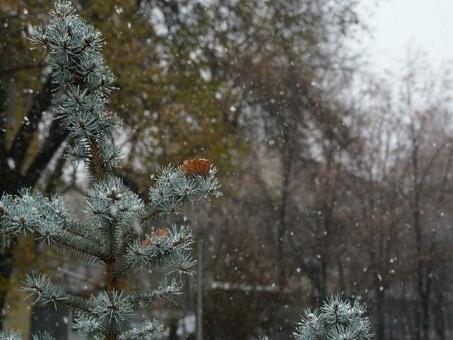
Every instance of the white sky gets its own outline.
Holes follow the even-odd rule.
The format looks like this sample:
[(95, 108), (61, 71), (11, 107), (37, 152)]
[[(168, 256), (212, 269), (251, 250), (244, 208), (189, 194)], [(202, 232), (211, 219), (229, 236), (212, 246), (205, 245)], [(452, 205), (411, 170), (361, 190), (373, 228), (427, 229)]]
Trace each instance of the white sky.
[[(395, 71), (397, 63), (405, 60), (409, 48), (425, 52), (427, 61), (436, 67), (442, 62), (453, 61), (453, 0), (378, 0), (377, 6), (373, 6), (374, 14), (367, 18), (362, 18), (369, 24), (372, 34), (364, 39), (363, 46), (369, 56), (368, 63), (377, 71), (384, 69)], [(363, 0), (365, 5), (369, 0)]]

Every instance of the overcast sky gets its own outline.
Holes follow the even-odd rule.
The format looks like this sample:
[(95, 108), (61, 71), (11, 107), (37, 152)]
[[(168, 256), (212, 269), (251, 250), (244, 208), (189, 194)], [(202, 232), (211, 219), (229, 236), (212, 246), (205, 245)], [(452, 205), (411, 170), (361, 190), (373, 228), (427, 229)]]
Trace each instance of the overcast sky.
[[(363, 45), (370, 55), (369, 62), (374, 69), (389, 69), (395, 72), (397, 62), (404, 61), (409, 45), (413, 49), (419, 49), (426, 52), (428, 61), (436, 66), (445, 61), (453, 61), (453, 0), (379, 0), (378, 5), (374, 9), (374, 14), (368, 18), (364, 18), (370, 25), (372, 36), (365, 38)], [(370, 0), (361, 0), (365, 2)]]

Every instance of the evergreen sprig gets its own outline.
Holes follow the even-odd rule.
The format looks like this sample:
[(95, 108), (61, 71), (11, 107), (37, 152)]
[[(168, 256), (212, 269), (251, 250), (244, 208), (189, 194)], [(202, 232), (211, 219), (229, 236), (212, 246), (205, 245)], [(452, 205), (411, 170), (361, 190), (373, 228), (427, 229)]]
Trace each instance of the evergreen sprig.
[(131, 340), (135, 339), (150, 340), (154, 339), (163, 332), (164, 328), (162, 324), (155, 320), (153, 321), (147, 321), (141, 324), (134, 327), (134, 329), (127, 331), (120, 335), (119, 340)]
[(158, 288), (148, 292), (144, 292), (136, 294), (133, 298), (133, 302), (137, 304), (140, 303), (144, 303), (148, 304), (160, 299), (170, 301), (175, 297), (182, 294), (182, 287), (181, 283), (175, 280), (171, 280), (169, 283), (165, 278), (159, 285)]
[(5, 331), (0, 333), (0, 340), (21, 340), (21, 335), (19, 332), (15, 331)]
[(202, 176), (198, 175), (188, 176), (179, 168), (172, 166), (168, 166), (161, 169), (160, 174), (156, 177), (155, 186), (151, 188), (148, 193), (150, 203), (146, 207), (148, 216), (152, 216), (158, 214), (169, 214), (178, 212), (182, 205), (188, 201), (192, 202), (204, 198), (211, 196), (218, 197), (220, 194), (220, 184), (216, 176), (217, 171), (215, 167), (212, 167), (206, 176)]
[(48, 332), (41, 332), (32, 336), (32, 340), (55, 340), (55, 338), (47, 333)]
[[(207, 172), (200, 174), (184, 171), (181, 167), (169, 166), (162, 169), (149, 193), (149, 201), (146, 205), (140, 197), (123, 184), (122, 180), (113, 176), (113, 168), (118, 164), (120, 152), (114, 141), (114, 135), (119, 124), (117, 117), (107, 110), (108, 97), (113, 87), (114, 77), (105, 63), (101, 53), (103, 42), (101, 33), (80, 18), (69, 1), (56, 1), (47, 26), (34, 28), (31, 35), (32, 41), (46, 49), (49, 64), (52, 69), (53, 80), (58, 90), (57, 103), (60, 120), (69, 133), (69, 146), (66, 152), (67, 157), (87, 163), (94, 182), (86, 195), (85, 222), (78, 221), (70, 212), (61, 196), (46, 196), (34, 190), (27, 189), (14, 196), (4, 193), (0, 199), (0, 232), (6, 247), (20, 235), (29, 233), (46, 245), (67, 250), (104, 265), (105, 287), (100, 293), (87, 299), (65, 293), (64, 289), (52, 283), (48, 276), (36, 272), (27, 276), (23, 289), (40, 304), (51, 304), (56, 308), (65, 307), (74, 310), (74, 328), (87, 338), (100, 339), (150, 339), (163, 331), (163, 326), (156, 321), (147, 321), (128, 330), (127, 326), (139, 303), (152, 303), (158, 299), (171, 300), (181, 293), (181, 282), (177, 280), (181, 274), (190, 274), (195, 263), (191, 255), (192, 231), (188, 226), (174, 227), (159, 232), (146, 233), (147, 221), (153, 217), (177, 213), (185, 203), (220, 195), (220, 185), (216, 177), (216, 169), (211, 166)], [(174, 276), (171, 280), (164, 279), (155, 290), (147, 292), (128, 292), (120, 289), (120, 281), (133, 270), (152, 267), (156, 265), (163, 266), (167, 277)], [(0, 339), (19, 339), (21, 334), (13, 332), (2, 332)], [(53, 339), (46, 333), (34, 335), (35, 340), (48, 340)]]
[[(15, 331), (3, 331), (5, 332), (0, 332), (0, 340), (21, 340), (22, 338), (21, 334), (19, 332)], [(49, 335), (49, 334), (45, 332), (41, 332), (32, 336), (32, 340), (55, 340), (55, 338)]]

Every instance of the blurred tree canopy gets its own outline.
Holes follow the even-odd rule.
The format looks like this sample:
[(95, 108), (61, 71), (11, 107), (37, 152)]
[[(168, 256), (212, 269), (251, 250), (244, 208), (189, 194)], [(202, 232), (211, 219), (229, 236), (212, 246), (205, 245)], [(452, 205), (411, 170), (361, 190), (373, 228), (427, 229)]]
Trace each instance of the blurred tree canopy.
[[(331, 166), (325, 172), (332, 172), (343, 150), (353, 143), (354, 135), (345, 123), (350, 113), (340, 99), (355, 61), (344, 42), (361, 26), (357, 13), (357, 0), (255, 0), (239, 1), (161, 0), (99, 1), (75, 0), (84, 17), (101, 30), (106, 40), (105, 58), (117, 78), (116, 85), (119, 90), (113, 93), (110, 109), (124, 119), (123, 132), (118, 137), (123, 144), (126, 160), (121, 176), (139, 192), (149, 186), (150, 176), (161, 165), (197, 155), (208, 157), (227, 175), (236, 175), (225, 180), (225, 195), (231, 202), (225, 202), (223, 212), (217, 212), (220, 227), (211, 231), (219, 252), (225, 252), (225, 244), (246, 248), (251, 263), (267, 262), (250, 269), (249, 263), (241, 263), (251, 276), (265, 282), (277, 278), (282, 290), (287, 276), (283, 263), (291, 225), (288, 207), (292, 206), (297, 172), (303, 161), (312, 175), (318, 171), (318, 161), (327, 160)], [(52, 120), (58, 113), (52, 105), (53, 92), (43, 56), (38, 53), (30, 53), (27, 31), (32, 24), (44, 21), (51, 3), (37, 0), (5, 0), (0, 5), (2, 43), (0, 53), (0, 176), (7, 176), (0, 186), (3, 191), (16, 192), (20, 187), (39, 184), (44, 191), (61, 190), (61, 175), (67, 167), (60, 153), (67, 134)], [(258, 231), (244, 228), (243, 216), (227, 211), (229, 203), (235, 206), (239, 201), (246, 211), (247, 222), (252, 215), (256, 224), (264, 216), (265, 236), (270, 246), (258, 251), (249, 247), (249, 241)], [(277, 174), (271, 183), (259, 173), (272, 162), (277, 163)], [(227, 270), (229, 280), (243, 280), (244, 272)], [(334, 185), (327, 177), (321, 191), (328, 192)], [(7, 278), (11, 267), (7, 263), (2, 268), (0, 260), (0, 272)], [(327, 213), (332, 202), (323, 201), (318, 203)], [(214, 266), (213, 274), (220, 270), (224, 266)], [(269, 257), (278, 260), (270, 264)]]
[[(331, 93), (326, 93), (326, 83), (330, 92), (348, 65), (347, 58), (351, 58), (344, 45), (345, 38), (352, 34), (358, 23), (355, 0), (344, 1), (340, 4), (333, 0), (213, 1), (180, 0), (94, 1), (80, 0), (78, 4), (83, 14), (101, 30), (106, 40), (106, 59), (117, 77), (117, 90), (111, 104), (111, 110), (119, 114), (125, 122), (125, 135), (119, 136), (124, 142), (127, 158), (126, 171), (134, 170), (136, 185), (146, 186), (150, 170), (155, 171), (157, 166), (193, 155), (204, 155), (211, 158), (222, 168), (228, 165), (232, 155), (246, 148), (243, 138), (239, 144), (236, 134), (239, 127), (251, 128), (245, 121), (264, 126), (266, 135), (271, 130), (282, 137), (283, 145), (289, 131), (300, 123), (311, 129), (308, 116), (325, 133), (336, 135), (342, 134), (341, 112)], [(28, 53), (27, 29), (35, 22), (44, 20), (49, 6), (49, 1), (2, 1), (1, 9), (2, 33), (6, 38), (2, 43), (0, 79), (2, 126), (1, 171), (12, 178), (5, 191), (14, 191), (17, 187), (37, 183), (53, 156), (57, 174), (65, 165), (56, 161), (58, 149), (66, 135), (49, 119), (53, 116), (51, 84), (47, 80), (45, 61), (38, 53)], [(252, 134), (263, 134), (263, 130), (254, 125)], [(261, 123), (253, 120), (256, 116), (252, 112), (259, 112)], [(174, 137), (170, 141), (169, 130)]]

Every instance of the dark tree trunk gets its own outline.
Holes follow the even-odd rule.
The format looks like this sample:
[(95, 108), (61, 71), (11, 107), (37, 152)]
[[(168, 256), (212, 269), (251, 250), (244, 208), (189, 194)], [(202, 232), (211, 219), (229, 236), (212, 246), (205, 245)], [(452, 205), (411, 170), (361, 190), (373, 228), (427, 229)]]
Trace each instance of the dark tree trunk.
[(2, 309), (2, 314), (0, 318), (0, 330), (3, 329), (3, 320), (4, 322), (3, 314), (7, 293), (9, 289), (11, 273), (12, 273), (13, 248), (10, 247), (3, 250), (0, 254), (0, 281), (1, 285), (0, 294), (0, 306)]
[(280, 192), (281, 196), (279, 209), (279, 213), (277, 231), (277, 268), (279, 289), (283, 290), (285, 285), (285, 275), (286, 275), (284, 259), (284, 245), (288, 227), (287, 224), (287, 212), (290, 196), (291, 173), (294, 160), (294, 123), (288, 127), (284, 126), (283, 131), (282, 145), (281, 152), (281, 169), (282, 179)]
[(446, 339), (445, 328), (445, 322), (444, 301), (445, 301), (444, 290), (441, 288), (437, 288), (439, 289), (436, 289), (435, 297), (434, 314), (434, 323), (436, 335), (439, 340), (444, 340)]
[(382, 290), (378, 287), (376, 287), (376, 316), (377, 320), (376, 339), (379, 340), (384, 340), (386, 339), (385, 332), (385, 326), (386, 328), (384, 314), (385, 295), (385, 291)]

